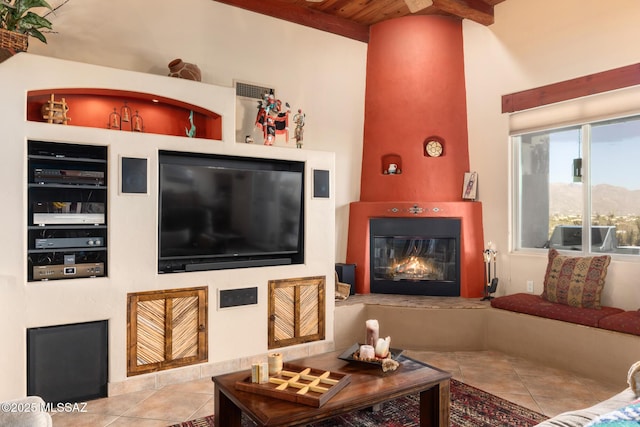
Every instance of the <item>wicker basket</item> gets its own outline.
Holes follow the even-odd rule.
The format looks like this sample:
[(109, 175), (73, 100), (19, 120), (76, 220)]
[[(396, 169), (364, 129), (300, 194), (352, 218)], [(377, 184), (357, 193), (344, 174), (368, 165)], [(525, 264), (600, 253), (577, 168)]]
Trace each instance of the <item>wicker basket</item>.
[(28, 47), (28, 36), (25, 34), (15, 32), (0, 28), (0, 48), (9, 49), (18, 52), (26, 52)]

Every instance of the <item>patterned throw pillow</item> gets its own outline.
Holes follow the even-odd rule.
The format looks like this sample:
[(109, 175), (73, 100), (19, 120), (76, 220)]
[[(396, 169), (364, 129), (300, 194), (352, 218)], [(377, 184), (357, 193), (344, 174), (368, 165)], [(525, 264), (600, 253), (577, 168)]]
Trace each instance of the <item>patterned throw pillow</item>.
[(588, 423), (585, 427), (597, 426), (608, 427), (631, 427), (640, 425), (640, 403), (636, 401), (631, 404), (606, 414), (602, 415)]
[(601, 305), (600, 301), (610, 259), (609, 255), (586, 257), (575, 257), (560, 255), (556, 249), (549, 249), (548, 262), (544, 282), (544, 289), (541, 297), (548, 301), (576, 307), (600, 309)]

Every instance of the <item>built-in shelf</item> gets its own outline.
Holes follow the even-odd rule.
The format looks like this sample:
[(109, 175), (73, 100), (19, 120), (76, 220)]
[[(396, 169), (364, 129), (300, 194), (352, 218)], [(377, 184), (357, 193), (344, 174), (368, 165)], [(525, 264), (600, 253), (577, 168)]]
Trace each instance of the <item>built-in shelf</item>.
[[(381, 161), (381, 170), (382, 174), (389, 175), (394, 175), (401, 174), (403, 170), (402, 163), (402, 157), (397, 154), (387, 154), (382, 156)], [(395, 165), (395, 169), (393, 166), (391, 165)]]
[[(189, 137), (192, 126), (196, 126), (193, 137), (216, 140), (222, 140), (222, 115), (197, 106), (173, 99), (146, 93), (127, 91), (92, 88), (51, 88), (39, 90), (29, 91), (27, 95), (27, 120), (35, 122), (48, 122), (43, 115), (43, 107), (46, 107), (53, 97), (55, 101), (64, 102), (69, 107), (65, 114), (68, 118), (67, 125), (110, 129), (121, 132), (136, 132), (137, 128), (132, 116), (137, 115), (141, 118), (139, 130), (144, 133), (171, 135)], [(114, 128), (111, 119), (114, 112), (119, 115), (118, 126)], [(129, 108), (130, 121), (123, 121), (123, 108)], [(54, 124), (59, 127), (65, 124)]]
[(28, 280), (33, 281), (105, 276), (107, 272), (107, 166), (107, 146), (102, 146), (58, 143), (45, 141), (28, 141), (28, 192), (27, 245)]

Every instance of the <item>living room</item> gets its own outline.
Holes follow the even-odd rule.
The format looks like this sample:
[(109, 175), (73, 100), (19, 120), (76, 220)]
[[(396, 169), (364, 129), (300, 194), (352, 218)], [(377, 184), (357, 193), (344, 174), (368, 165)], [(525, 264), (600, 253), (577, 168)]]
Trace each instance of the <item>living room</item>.
[[(113, 319), (110, 334), (114, 353), (109, 364), (113, 383), (136, 383), (126, 376), (125, 292), (211, 284), (211, 290), (259, 285), (259, 304), (248, 313), (237, 310), (223, 311), (225, 324), (241, 325), (214, 336), (216, 342), (234, 342), (233, 350), (210, 347), (209, 362), (220, 363), (266, 351), (266, 279), (319, 275), (332, 276), (333, 262), (346, 262), (350, 204), (360, 200), (364, 133), (367, 44), (206, 0), (191, 0), (159, 6), (151, 1), (130, 2), (85, 0), (80, 2), (69, 1), (51, 16), (55, 32), (48, 35), (48, 44), (31, 40), (28, 55), (71, 61), (90, 74), (63, 76), (62, 82), (29, 89), (60, 87), (92, 87), (93, 81), (108, 82), (119, 88), (118, 78), (131, 78), (125, 89), (151, 93), (165, 90), (159, 77), (167, 77), (167, 64), (178, 56), (202, 69), (202, 83), (170, 82), (166, 89), (173, 98), (199, 105), (215, 105), (215, 112), (235, 117), (233, 92), (225, 92), (237, 81), (276, 88), (276, 96), (307, 115), (302, 151), (280, 138), (275, 147), (245, 146), (228, 127), (222, 139), (233, 147), (220, 151), (310, 161), (311, 168), (331, 171), (331, 200), (308, 199), (315, 211), (309, 227), (318, 246), (307, 254), (312, 265), (284, 271), (276, 267), (258, 280), (251, 269), (224, 274), (190, 273), (191, 279), (168, 277), (155, 278), (155, 230), (146, 223), (156, 219), (154, 198), (115, 199), (109, 208), (122, 210), (110, 223), (111, 234), (119, 223), (125, 227), (120, 236), (138, 232), (136, 227), (146, 227), (143, 238), (128, 242), (125, 237), (111, 236), (110, 277), (130, 278), (133, 283), (105, 301), (115, 309), (101, 308), (99, 317)], [(633, 44), (640, 7), (634, 0), (616, 0), (615, 7), (601, 2), (573, 0), (528, 2), (524, 0), (508, 0), (495, 7), (495, 23), (487, 27), (467, 20), (462, 22), (469, 167), (479, 175), (478, 200), (482, 205), (483, 238), (496, 246), (500, 295), (526, 291), (527, 281), (534, 281), (534, 293), (540, 293), (547, 259), (546, 250), (512, 251), (510, 116), (501, 112), (501, 96), (640, 62)], [(106, 283), (100, 281), (95, 293), (83, 288), (81, 296), (70, 301), (57, 292), (73, 292), (75, 284), (23, 284), (25, 240), (21, 225), (4, 231), (3, 240), (20, 242), (4, 246), (2, 292), (3, 333), (15, 354), (0, 357), (3, 381), (0, 398), (11, 399), (26, 392), (24, 328), (96, 319), (89, 313), (108, 292)], [(640, 273), (640, 265), (633, 260), (613, 258), (602, 298), (604, 304), (634, 311), (640, 299), (634, 278)], [(13, 137), (52, 138), (44, 127), (20, 126), (24, 114), (8, 101), (2, 108)], [(117, 151), (133, 157), (147, 157), (158, 145), (146, 135), (140, 135), (142, 143), (114, 142)], [(23, 183), (24, 149), (20, 147), (6, 151), (4, 161), (21, 167), (4, 168), (8, 180)], [(100, 136), (83, 132), (79, 136), (58, 128), (54, 137), (58, 142), (71, 135), (73, 140), (99, 141)], [(327, 342), (334, 336), (333, 298), (327, 298)], [(128, 260), (135, 251), (152, 251), (140, 265)], [(5, 215), (11, 223), (24, 224), (23, 210)], [(437, 123), (424, 123), (424, 137), (439, 133)], [(153, 272), (153, 276), (122, 270), (122, 263), (135, 271), (136, 264)], [(9, 203), (23, 206), (26, 192), (8, 196)], [(152, 218), (127, 218), (124, 210), (143, 212)], [(70, 72), (57, 67), (40, 69), (37, 73)], [(162, 149), (179, 149), (180, 142), (170, 141)], [(27, 299), (37, 293), (42, 293), (34, 306)], [(101, 66), (96, 75), (86, 64)], [(205, 147), (205, 143), (193, 142), (187, 147)], [(125, 253), (116, 253), (115, 248), (128, 246)], [(103, 67), (115, 68), (111, 78)], [(212, 95), (229, 102), (207, 100)], [(145, 82), (144, 75), (149, 75), (153, 83)], [(114, 163), (112, 177), (119, 175)], [(200, 90), (206, 84), (216, 88)]]

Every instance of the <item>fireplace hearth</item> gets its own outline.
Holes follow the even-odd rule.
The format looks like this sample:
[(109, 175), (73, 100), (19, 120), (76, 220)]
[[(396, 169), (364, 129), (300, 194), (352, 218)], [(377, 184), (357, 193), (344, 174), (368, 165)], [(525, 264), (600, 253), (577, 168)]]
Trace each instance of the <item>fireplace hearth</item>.
[(439, 296), (460, 296), (460, 220), (448, 218), (372, 218), (370, 222), (370, 264), (370, 292), (375, 293)]

